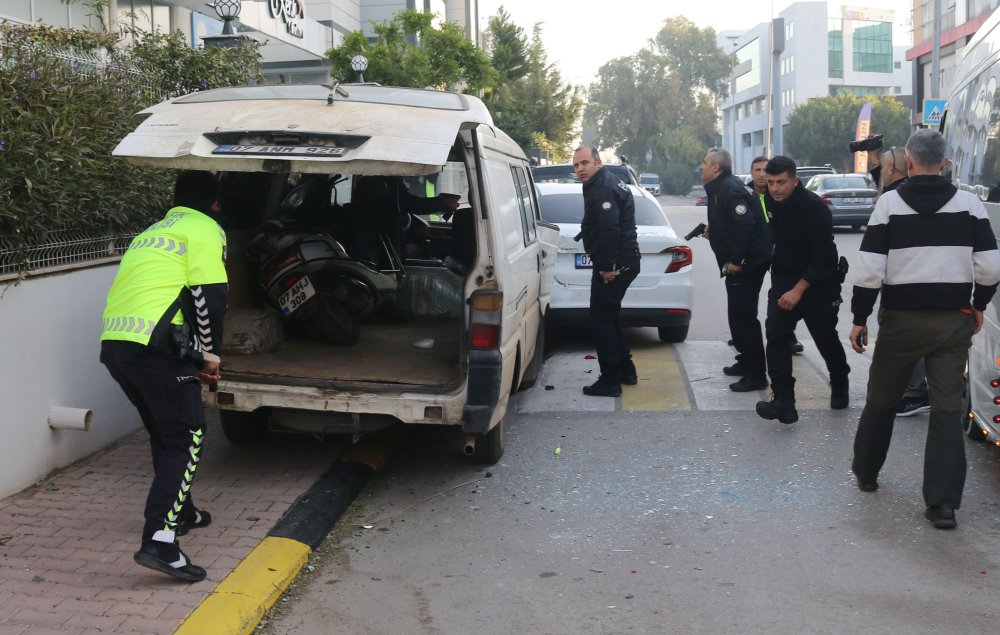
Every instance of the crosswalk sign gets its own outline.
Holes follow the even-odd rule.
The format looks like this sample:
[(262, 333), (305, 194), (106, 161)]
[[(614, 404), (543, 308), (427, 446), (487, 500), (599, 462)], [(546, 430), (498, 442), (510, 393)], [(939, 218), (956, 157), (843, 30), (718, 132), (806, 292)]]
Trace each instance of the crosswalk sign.
[(947, 100), (939, 99), (923, 99), (923, 121), (924, 125), (939, 125), (944, 114), (947, 102)]

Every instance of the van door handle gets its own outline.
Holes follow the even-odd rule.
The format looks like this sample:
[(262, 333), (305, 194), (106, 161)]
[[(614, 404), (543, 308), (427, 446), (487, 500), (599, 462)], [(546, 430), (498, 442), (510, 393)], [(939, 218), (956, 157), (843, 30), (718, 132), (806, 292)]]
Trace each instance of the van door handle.
[(539, 272), (540, 272), (542, 268), (543, 258), (545, 253), (544, 250), (536, 254), (537, 270)]

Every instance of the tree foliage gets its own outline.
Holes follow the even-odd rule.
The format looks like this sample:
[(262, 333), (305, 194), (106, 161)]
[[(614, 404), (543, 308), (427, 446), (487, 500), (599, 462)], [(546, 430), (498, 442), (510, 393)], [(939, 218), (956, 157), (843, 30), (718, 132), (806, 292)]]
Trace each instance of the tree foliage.
[(871, 132), (885, 134), (884, 141), (885, 146), (904, 145), (910, 133), (910, 117), (908, 109), (899, 101), (890, 96), (867, 96), (863, 98), (850, 94), (841, 94), (834, 96), (814, 98), (796, 107), (790, 114), (784, 132), (784, 140), (787, 151), (799, 164), (820, 165), (828, 163), (844, 172), (853, 171), (854, 155), (848, 151), (848, 143), (855, 139), (858, 116), (865, 103), (870, 101), (872, 105)]
[(527, 49), (527, 71), (524, 76), (509, 83), (498, 91), (500, 98), (495, 100), (487, 97), (487, 104), (495, 114), (499, 113), (498, 124), (526, 150), (532, 148), (547, 149), (554, 160), (567, 160), (572, 151), (571, 145), (575, 137), (575, 126), (580, 114), (582, 102), (577, 88), (563, 82), (559, 71), (547, 59), (547, 53), (543, 44), (541, 25), (535, 24), (532, 37)]
[[(652, 42), (632, 55), (611, 60), (599, 69), (597, 82), (591, 85), (584, 117), (585, 124), (595, 129), (595, 145), (614, 148), (642, 170), (666, 174), (668, 165), (682, 165), (692, 176), (706, 148), (718, 142), (716, 100), (725, 94), (726, 80), (730, 71), (730, 58), (715, 44), (715, 32), (712, 28), (700, 29), (684, 17), (668, 19)], [(676, 176), (671, 182), (675, 182), (686, 191), (690, 184), (682, 185)], [(673, 174), (681, 173), (675, 168)]]
[(176, 93), (247, 82), (259, 76), (259, 57), (256, 47), (225, 50), (179, 48), (184, 35), (148, 35), (133, 49), (125, 48), (121, 33), (56, 28), (42, 25), (0, 24), (0, 243), (0, 249), (7, 252), (1, 265), (23, 267), (30, 265), (23, 260), (29, 248), (55, 240), (56, 232), (96, 234), (131, 231), (162, 213), (169, 200), (170, 174), (137, 168), (110, 155), (115, 146), (134, 126), (133, 114)]
[(346, 35), (341, 45), (328, 51), (326, 55), (333, 66), (331, 74), (335, 80), (346, 82), (354, 81), (355, 74), (350, 65), (351, 59), (359, 53), (369, 60), (364, 79), (386, 85), (413, 87), (433, 87), (455, 89), (466, 87), (476, 91), (494, 81), (494, 72), (484, 52), (467, 39), (457, 24), (446, 22), (435, 28), (432, 14), (407, 9), (398, 13), (386, 22), (374, 25), (375, 38), (372, 42), (359, 30)]

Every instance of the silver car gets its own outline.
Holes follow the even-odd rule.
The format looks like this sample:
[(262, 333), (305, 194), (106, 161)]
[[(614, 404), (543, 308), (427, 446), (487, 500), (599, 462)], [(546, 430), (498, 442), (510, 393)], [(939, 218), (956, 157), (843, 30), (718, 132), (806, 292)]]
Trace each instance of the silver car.
[(804, 188), (817, 194), (830, 207), (834, 226), (849, 226), (856, 229), (868, 224), (874, 208), (877, 191), (863, 174), (817, 174), (808, 181)]

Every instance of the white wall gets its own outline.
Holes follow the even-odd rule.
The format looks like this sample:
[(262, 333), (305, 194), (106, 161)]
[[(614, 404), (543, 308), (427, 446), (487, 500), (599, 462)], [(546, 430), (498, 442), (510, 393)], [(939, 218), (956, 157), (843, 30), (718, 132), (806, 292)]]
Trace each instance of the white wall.
[[(0, 497), (5, 497), (35, 483), (57, 468), (66, 466), (108, 445), (141, 425), (136, 413), (99, 361), (99, 341), (104, 300), (117, 268), (116, 264), (27, 279), (17, 286), (10, 282), (0, 282), (0, 351)], [(94, 417), (91, 431), (51, 430), (47, 424), (50, 405), (92, 409)]]

